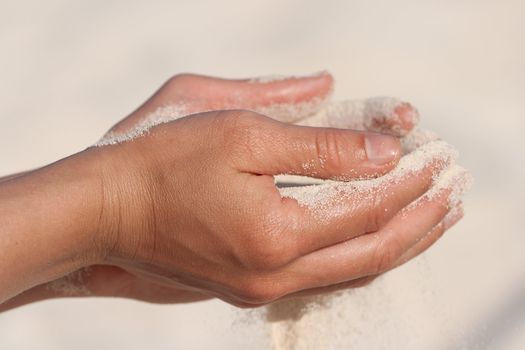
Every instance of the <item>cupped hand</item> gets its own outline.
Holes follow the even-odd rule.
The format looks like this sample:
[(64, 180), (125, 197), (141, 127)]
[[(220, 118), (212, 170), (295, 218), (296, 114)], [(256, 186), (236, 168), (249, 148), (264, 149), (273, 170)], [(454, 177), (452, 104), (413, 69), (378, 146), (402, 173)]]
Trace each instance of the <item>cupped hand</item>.
[[(435, 196), (425, 197), (435, 172), (449, 164), (439, 154), (428, 158), (428, 163), (397, 181), (370, 188), (365, 197), (362, 193), (347, 193), (342, 199), (319, 208), (305, 206), (290, 198), (283, 198), (274, 184), (274, 174), (294, 174), (326, 179), (350, 179), (379, 176), (391, 170), (398, 163), (401, 153), (398, 138), (372, 133), (338, 129), (305, 127), (286, 124), (280, 121), (300, 122), (322, 107), (322, 101), (330, 95), (332, 79), (329, 75), (264, 83), (225, 80), (186, 75), (171, 80), (140, 108), (112, 129), (113, 134), (126, 133), (162, 106), (183, 103), (193, 115), (151, 128), (144, 136), (125, 142), (86, 150), (100, 170), (100, 220), (97, 225), (95, 244), (100, 257), (83, 277), (84, 294), (122, 296), (157, 302), (191, 301), (215, 296), (238, 306), (258, 306), (281, 298), (325, 291), (358, 283), (393, 267), (429, 246), (428, 233), (437, 238), (453, 220), (443, 221), (449, 209), (448, 202), (449, 188)], [(401, 104), (392, 111), (400, 117), (393, 122), (378, 111), (378, 120), (385, 120), (386, 130), (412, 129), (414, 111), (408, 104)], [(295, 118), (277, 112), (272, 119), (253, 112), (229, 109), (269, 110), (273, 105), (293, 105), (304, 103), (314, 105), (307, 114)], [(45, 287), (54, 295), (60, 295), (61, 291)], [(423, 204), (407, 209), (416, 199)], [(223, 108), (230, 111), (198, 112)]]
[[(447, 192), (423, 200), (424, 204), (403, 215), (401, 211), (423, 195), (431, 186), (433, 173), (449, 164), (437, 155), (422, 167), (399, 180), (370, 190), (366, 197), (359, 193), (345, 195), (340, 202), (333, 203), (318, 210), (303, 206), (292, 198), (283, 198), (275, 186), (273, 175), (295, 174), (327, 179), (358, 178), (382, 175), (393, 168), (401, 155), (398, 139), (389, 136), (338, 129), (299, 127), (273, 120), (253, 112), (239, 111), (219, 111), (197, 114), (155, 127), (144, 136), (120, 144), (92, 149), (104, 165), (104, 208), (102, 218), (105, 264), (115, 265), (146, 280), (222, 299), (236, 305), (260, 305), (297, 293), (324, 288), (377, 274), (395, 265), (418, 241), (441, 222), (447, 213)], [(151, 102), (148, 113), (165, 104)]]

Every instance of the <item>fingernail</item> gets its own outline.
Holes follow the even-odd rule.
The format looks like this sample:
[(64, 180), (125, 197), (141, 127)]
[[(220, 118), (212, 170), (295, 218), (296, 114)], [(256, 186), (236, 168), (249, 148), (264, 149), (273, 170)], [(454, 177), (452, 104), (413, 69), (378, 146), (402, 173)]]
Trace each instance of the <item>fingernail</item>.
[(368, 160), (373, 163), (377, 165), (384, 165), (393, 161), (399, 157), (401, 151), (400, 148), (400, 144), (398, 139), (394, 137), (385, 135), (375, 134), (367, 134), (365, 137), (365, 149)]

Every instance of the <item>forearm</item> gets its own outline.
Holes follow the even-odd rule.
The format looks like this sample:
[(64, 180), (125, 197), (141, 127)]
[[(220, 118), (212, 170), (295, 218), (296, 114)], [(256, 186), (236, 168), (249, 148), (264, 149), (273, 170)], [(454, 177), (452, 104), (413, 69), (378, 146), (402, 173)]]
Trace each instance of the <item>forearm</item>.
[(96, 261), (96, 250), (94, 245), (96, 226), (96, 189), (93, 185), (93, 170), (80, 168), (72, 160), (64, 160), (22, 176), (12, 176), (8, 182), (5, 178), (0, 181), (0, 266), (0, 303), (5, 301), (22, 292), (36, 286), (60, 277)]

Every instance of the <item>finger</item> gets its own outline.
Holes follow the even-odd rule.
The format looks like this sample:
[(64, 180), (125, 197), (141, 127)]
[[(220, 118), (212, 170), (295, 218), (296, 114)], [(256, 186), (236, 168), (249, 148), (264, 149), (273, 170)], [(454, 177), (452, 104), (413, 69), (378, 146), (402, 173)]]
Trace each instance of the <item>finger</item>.
[[(329, 182), (319, 185), (280, 188), (280, 193), (285, 198), (282, 202), (285, 207), (290, 221), (295, 220), (294, 231), (286, 234), (291, 237), (298, 256), (371, 232), (377, 231), (387, 223), (402, 209), (427, 192), (437, 174), (453, 162), (457, 154), (449, 145), (442, 141), (437, 141), (428, 144), (403, 157), (395, 169), (384, 176), (374, 179), (346, 182)], [(300, 207), (296, 210), (291, 209), (295, 203)]]
[(332, 94), (334, 81), (332, 76), (328, 72), (323, 72), (319, 74), (307, 77), (293, 77), (280, 80), (264, 81), (266, 80), (251, 82), (252, 86), (243, 90), (247, 95), (244, 101), (256, 101), (250, 106), (237, 103), (230, 105), (231, 108), (240, 108), (252, 110), (280, 121), (288, 123), (297, 122), (318, 112), (324, 107)]
[[(202, 102), (205, 109), (225, 109), (229, 108), (242, 109), (248, 109), (266, 107), (277, 105), (297, 104), (317, 100), (323, 100), (329, 97), (333, 88), (333, 78), (328, 72), (322, 72), (314, 75), (299, 77), (293, 76), (276, 79), (256, 78), (237, 80), (224, 79), (197, 75), (184, 75), (175, 83), (183, 89), (175, 95), (172, 91), (171, 98), (175, 96), (183, 100)], [(287, 119), (294, 120), (298, 119), (298, 115), (286, 115)]]
[(308, 126), (319, 126), (371, 131), (389, 134), (396, 136), (403, 136), (409, 133), (417, 124), (419, 120), (419, 113), (411, 104), (392, 97), (375, 97), (361, 100), (350, 100), (339, 102), (330, 103), (317, 113), (300, 121), (298, 124)]
[[(461, 204), (458, 205), (450, 210), (439, 224), (435, 226), (412, 247), (407, 250), (403, 255), (392, 267), (395, 268), (414, 258), (425, 251), (437, 241), (443, 234), (460, 220), (464, 214)], [(334, 284), (329, 286), (307, 289), (292, 293), (285, 296), (278, 300), (287, 300), (318, 295), (367, 286), (381, 275), (371, 275), (340, 283)]]
[(399, 260), (412, 247), (416, 245), (435, 227), (443, 220), (450, 207), (456, 206), (459, 199), (469, 187), (470, 175), (463, 169), (459, 167), (454, 167), (447, 172), (443, 173), (441, 182), (436, 183), (430, 191), (399, 213), (379, 231), (365, 235), (315, 251), (296, 260), (279, 273), (283, 276), (289, 276), (286, 280), (291, 284), (296, 283), (295, 289), (300, 290), (327, 286), (369, 276), (378, 275), (393, 268)]
[(394, 268), (403, 264), (412, 259), (416, 257), (425, 251), (431, 246), (439, 239), (441, 238), (444, 233), (462, 219), (464, 215), (464, 211), (462, 206), (461, 204), (451, 209), (447, 214), (444, 219), (429, 232), (423, 237), (414, 246), (407, 250), (394, 266)]
[(112, 133), (123, 133), (128, 132), (140, 123), (144, 124), (150, 121), (169, 121), (191, 114), (214, 110), (235, 109), (257, 110), (261, 113), (282, 121), (289, 122), (295, 121), (317, 112), (330, 96), (333, 88), (333, 78), (327, 71), (319, 74), (302, 77), (290, 77), (272, 81), (261, 79), (254, 79), (232, 80), (192, 74), (183, 74), (173, 77), (160, 88), (154, 95), (127, 118), (123, 120), (112, 128)]
[(392, 169), (397, 162), (401, 154), (401, 147), (398, 139), (388, 135), (340, 129), (305, 127), (281, 123), (265, 117), (248, 112), (239, 111), (236, 116), (229, 112), (224, 112), (224, 133), (231, 139), (235, 149), (228, 149), (226, 156), (235, 160), (234, 168), (243, 172), (268, 175), (293, 174), (325, 179), (351, 179), (376, 176), (383, 174)]

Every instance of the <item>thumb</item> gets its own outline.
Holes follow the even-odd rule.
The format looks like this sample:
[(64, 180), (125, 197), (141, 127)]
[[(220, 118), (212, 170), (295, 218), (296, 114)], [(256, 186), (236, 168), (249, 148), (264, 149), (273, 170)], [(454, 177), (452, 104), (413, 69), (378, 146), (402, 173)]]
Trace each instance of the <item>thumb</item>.
[(252, 173), (269, 175), (290, 174), (307, 176), (324, 179), (345, 180), (375, 177), (379, 176), (391, 170), (398, 162), (402, 152), (399, 140), (393, 136), (367, 132), (342, 129), (309, 127), (285, 124), (251, 112), (238, 112), (239, 117), (235, 123), (235, 135), (241, 135), (241, 140), (236, 140), (234, 144), (242, 146), (236, 156), (239, 162), (239, 170)]

